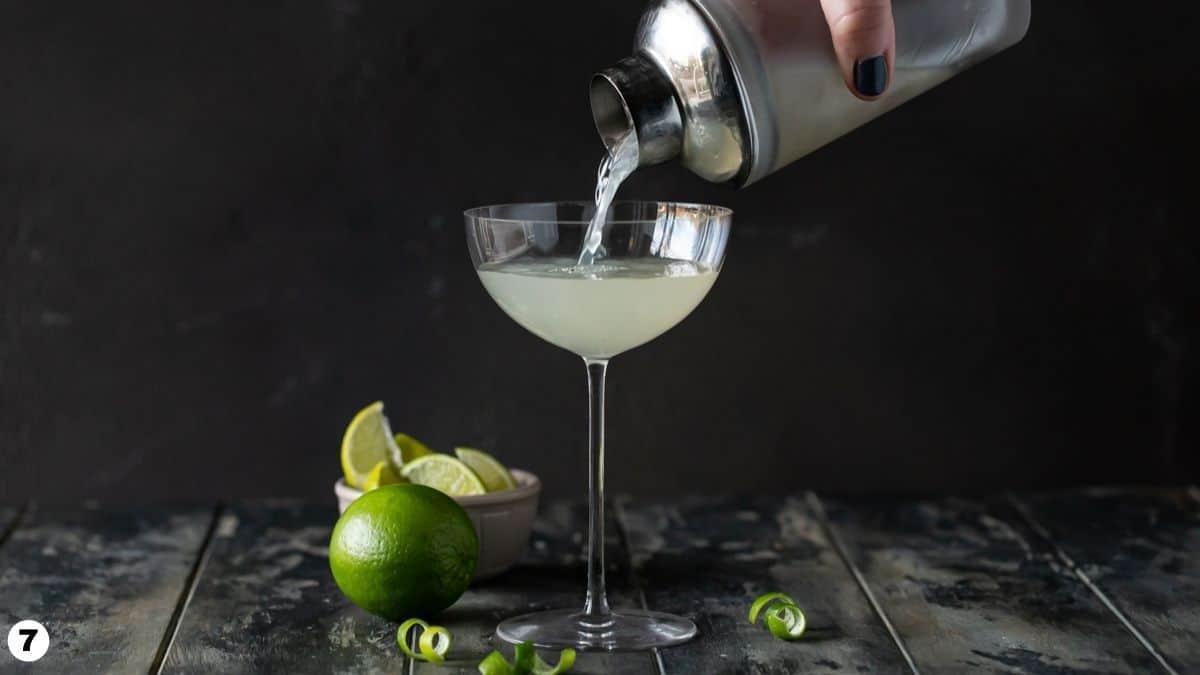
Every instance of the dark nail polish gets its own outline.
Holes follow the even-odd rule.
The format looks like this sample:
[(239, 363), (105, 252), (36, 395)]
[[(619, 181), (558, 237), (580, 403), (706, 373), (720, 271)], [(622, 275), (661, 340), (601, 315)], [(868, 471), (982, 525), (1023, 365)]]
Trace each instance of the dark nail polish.
[(889, 78), (886, 56), (880, 55), (867, 59), (860, 59), (855, 62), (853, 71), (855, 88), (861, 95), (869, 97), (879, 96), (886, 90)]

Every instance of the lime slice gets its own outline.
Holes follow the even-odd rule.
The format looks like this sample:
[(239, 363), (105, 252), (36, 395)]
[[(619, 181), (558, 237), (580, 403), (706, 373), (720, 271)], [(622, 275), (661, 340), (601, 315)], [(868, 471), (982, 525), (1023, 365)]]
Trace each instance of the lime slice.
[(381, 462), (386, 462), (391, 457), (399, 454), (386, 418), (383, 414), (383, 403), (376, 401), (358, 412), (346, 430), (342, 441), (341, 452), (341, 461), (347, 484), (353, 487), (362, 488), (368, 473)]
[(381, 461), (376, 464), (366, 475), (363, 481), (361, 489), (365, 492), (370, 491), (385, 485), (408, 482), (398, 471), (394, 469), (389, 461)]
[(458, 458), (478, 475), (488, 492), (493, 492), (516, 488), (517, 484), (512, 475), (505, 466), (488, 453), (476, 449), (464, 447), (459, 447), (454, 450)]
[(398, 448), (398, 454), (392, 457), (393, 464), (397, 467), (402, 467), (420, 457), (434, 454), (434, 452), (420, 441), (404, 433), (397, 433), (394, 437), (395, 444)]
[(433, 454), (416, 459), (402, 468), (402, 475), (413, 483), (430, 487), (451, 496), (477, 495), (486, 493), (486, 488), (476, 473), (460, 460), (443, 454)]

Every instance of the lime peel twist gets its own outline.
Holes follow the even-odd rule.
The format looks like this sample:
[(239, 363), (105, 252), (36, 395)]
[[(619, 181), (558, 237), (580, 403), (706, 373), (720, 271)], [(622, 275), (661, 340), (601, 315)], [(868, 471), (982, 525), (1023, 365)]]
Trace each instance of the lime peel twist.
[(477, 665), (479, 672), (483, 675), (511, 675), (515, 672), (512, 664), (510, 664), (500, 651), (492, 651)]
[(771, 634), (777, 638), (788, 641), (796, 640), (802, 636), (807, 626), (807, 621), (803, 612), (791, 597), (783, 593), (775, 592), (762, 595), (753, 602), (750, 608), (748, 617), (751, 624), (757, 624), (759, 615), (765, 608), (764, 621)]
[[(452, 641), (450, 632), (442, 626), (431, 625), (418, 618), (411, 618), (401, 624), (397, 632), (397, 642), (404, 654), (412, 659), (437, 664), (443, 663)], [(417, 640), (418, 653), (413, 651), (409, 644), (409, 633), (415, 626), (419, 626), (423, 629)]]
[(561, 650), (558, 664), (551, 665), (541, 659), (532, 643), (527, 641), (514, 646), (514, 663), (509, 663), (500, 651), (493, 651), (478, 664), (478, 670), (483, 675), (561, 675), (568, 672), (573, 667), (576, 657), (575, 649), (569, 648)]

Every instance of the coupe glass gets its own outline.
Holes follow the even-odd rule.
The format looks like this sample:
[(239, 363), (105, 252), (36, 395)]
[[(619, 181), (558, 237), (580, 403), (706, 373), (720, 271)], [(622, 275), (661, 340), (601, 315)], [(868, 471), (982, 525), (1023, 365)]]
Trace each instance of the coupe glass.
[(603, 237), (604, 256), (591, 265), (576, 265), (594, 205), (583, 201), (484, 206), (464, 212), (471, 260), (490, 295), (510, 317), (538, 336), (583, 358), (587, 369), (589, 393), (589, 511), (587, 590), (583, 608), (540, 612), (507, 619), (497, 626), (497, 635), (511, 643), (530, 641), (539, 647), (596, 650), (640, 650), (683, 643), (697, 634), (696, 624), (684, 617), (634, 609), (611, 609), (606, 598), (604, 552), (604, 399), (606, 371), (610, 357), (654, 339), (686, 317), (707, 294), (721, 267), (732, 218), (730, 209), (705, 205), (653, 202), (619, 202), (610, 209)]

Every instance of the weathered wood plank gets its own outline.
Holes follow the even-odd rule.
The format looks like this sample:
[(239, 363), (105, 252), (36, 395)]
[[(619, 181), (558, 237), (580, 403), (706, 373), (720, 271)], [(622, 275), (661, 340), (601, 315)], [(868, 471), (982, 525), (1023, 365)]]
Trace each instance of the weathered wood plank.
[(207, 560), (164, 663), (163, 673), (360, 672), (403, 673), (406, 661), (395, 644), (396, 625), (363, 612), (344, 599), (334, 583), (328, 565), (328, 541), (338, 514), (333, 504), (320, 505), (275, 501), (239, 504), (226, 509), (219, 519)]
[[(407, 661), (394, 642), (397, 625), (359, 610), (340, 594), (328, 569), (327, 545), (337, 514), (333, 507), (285, 502), (241, 504), (230, 509), (218, 525), (208, 560), (167, 658), (164, 673), (242, 672), (477, 673), (475, 664), (496, 646), (492, 636), (497, 621), (513, 613), (580, 603), (585, 576), (579, 560), (579, 511), (551, 505), (538, 524), (531, 553), (519, 567), (472, 590), (435, 620), (450, 629), (455, 639), (447, 664), (437, 667)], [(582, 655), (576, 673), (640, 673), (648, 671), (626, 668), (639, 662), (650, 665), (649, 655)]]
[(863, 576), (922, 673), (1001, 672), (1046, 673), (1146, 673), (1157, 668), (1152, 657), (1071, 572), (1060, 565), (1051, 548), (1036, 535), (1004, 499), (985, 502), (949, 498), (923, 501), (825, 500), (826, 512), (850, 559)]
[[(701, 631), (696, 641), (660, 652), (666, 673), (781, 673), (907, 672), (903, 658), (823, 532), (822, 527), (802, 498), (692, 499), (674, 505), (630, 504), (621, 509), (636, 573), (649, 608), (693, 617)], [(747, 621), (748, 606), (761, 593), (780, 590), (793, 596), (804, 607), (810, 626), (803, 640), (788, 643), (774, 638), (762, 625), (752, 626)]]
[(8, 626), (21, 619), (35, 619), (46, 625), (51, 640), (48, 654), (35, 664), (20, 664), (4, 649), (0, 649), (0, 671), (9, 672), (35, 666), (38, 672), (71, 673), (147, 673), (167, 634), (172, 616), (183, 595), (215, 513), (212, 508), (121, 507), (117, 508), (51, 508), (32, 505), (0, 552), (0, 625)]
[(1200, 672), (1200, 506), (1193, 492), (1185, 489), (1127, 490), (1097, 489), (1019, 497), (1015, 499), (1065, 554), (1066, 560), (1099, 589), (1148, 641), (1150, 648), (1158, 652), (1177, 672)]
[[(473, 588), (439, 618), (439, 622), (451, 630), (455, 640), (451, 653), (452, 661), (439, 667), (417, 662), (412, 671), (421, 675), (478, 675), (477, 664), (487, 653), (498, 648), (508, 657), (512, 656), (511, 648), (494, 637), (495, 626), (504, 618), (526, 612), (582, 606), (586, 581), (586, 561), (582, 553), (587, 524), (585, 506), (559, 502), (545, 505), (535, 527), (529, 551), (521, 563), (500, 577)], [(657, 672), (651, 653), (580, 653), (572, 673), (604, 675), (647, 675)], [(610, 510), (606, 555), (610, 603), (616, 608), (641, 606), (629, 576), (626, 555)], [(545, 657), (552, 662), (557, 659), (557, 654), (545, 653)]]

